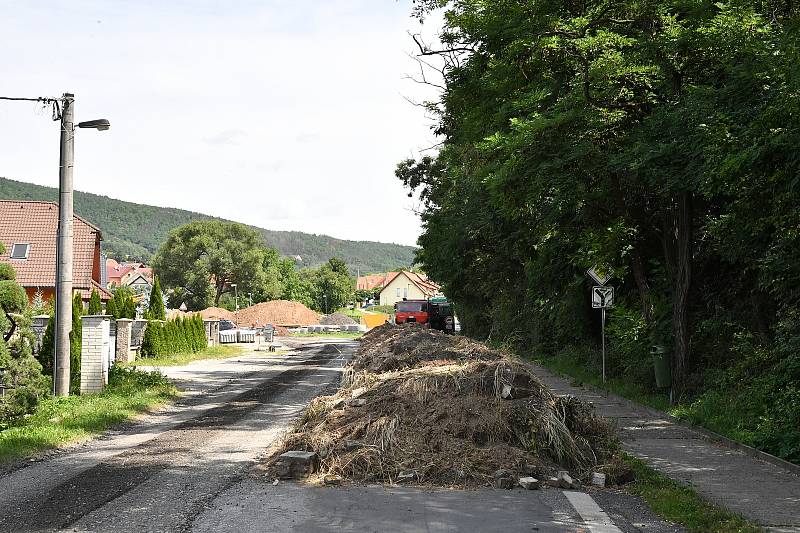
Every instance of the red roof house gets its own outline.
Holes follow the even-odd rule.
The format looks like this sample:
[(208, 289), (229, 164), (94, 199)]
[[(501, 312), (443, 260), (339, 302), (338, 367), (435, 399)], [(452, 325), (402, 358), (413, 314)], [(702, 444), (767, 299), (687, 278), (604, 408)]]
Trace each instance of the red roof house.
[[(0, 239), (6, 250), (0, 257), (0, 262), (10, 263), (16, 271), (16, 281), (24, 287), (31, 300), (39, 289), (46, 300), (53, 298), (55, 293), (58, 214), (58, 203), (42, 201), (20, 201), (0, 200)], [(73, 289), (81, 293), (83, 299), (88, 301), (93, 288), (98, 291), (103, 301), (107, 301), (112, 295), (101, 286), (101, 267), (100, 244), (102, 237), (100, 229), (76, 215), (73, 221)]]

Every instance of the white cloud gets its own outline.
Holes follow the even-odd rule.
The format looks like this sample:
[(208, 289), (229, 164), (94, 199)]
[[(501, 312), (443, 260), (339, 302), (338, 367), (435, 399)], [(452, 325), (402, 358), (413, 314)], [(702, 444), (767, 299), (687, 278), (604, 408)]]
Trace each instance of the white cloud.
[[(76, 188), (127, 200), (190, 209), (269, 228), (324, 233), (343, 238), (413, 243), (419, 232), (419, 219), (409, 210), (414, 204), (393, 174), (395, 162), (435, 143), (423, 111), (403, 100), (403, 95), (419, 101), (435, 93), (402, 78), (417, 67), (405, 54), (414, 49), (407, 30), (417, 31), (417, 22), (409, 17), (411, 3), (375, 0), (191, 2), (82, 1), (35, 3), (0, 0), (0, 15), (7, 30), (0, 37), (0, 95), (57, 95), (65, 91), (75, 92), (78, 119), (106, 117), (112, 121), (111, 132), (79, 131), (76, 149)], [(29, 105), (0, 103), (0, 175), (50, 185), (57, 183), (58, 131), (47, 115)]]

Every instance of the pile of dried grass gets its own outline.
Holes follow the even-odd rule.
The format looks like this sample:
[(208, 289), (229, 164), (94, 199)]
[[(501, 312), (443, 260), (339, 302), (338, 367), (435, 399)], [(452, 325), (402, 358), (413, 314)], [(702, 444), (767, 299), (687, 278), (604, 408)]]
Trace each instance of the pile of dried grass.
[(546, 476), (561, 466), (582, 473), (611, 457), (616, 441), (610, 424), (595, 416), (590, 405), (573, 398), (558, 398), (531, 373), (528, 367), (479, 343), (412, 326), (403, 327), (387, 325), (366, 334), (356, 357), (346, 371), (341, 390), (334, 396), (322, 397), (312, 402), (292, 432), (287, 435), (282, 449), (316, 450), (320, 457), (320, 474), (335, 474), (351, 480), (370, 482), (395, 482), (401, 479), (450, 486), (476, 486), (488, 483), (499, 468), (521, 475)]

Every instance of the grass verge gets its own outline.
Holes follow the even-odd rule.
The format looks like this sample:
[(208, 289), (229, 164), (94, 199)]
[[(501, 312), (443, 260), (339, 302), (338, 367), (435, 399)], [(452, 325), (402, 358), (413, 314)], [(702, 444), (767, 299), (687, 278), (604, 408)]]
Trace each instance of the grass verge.
[(634, 470), (636, 481), (626, 486), (627, 491), (643, 499), (655, 513), (666, 520), (680, 525), (692, 532), (703, 533), (753, 533), (763, 531), (760, 527), (754, 525), (740, 516), (708, 502), (693, 490), (657, 472), (641, 461), (623, 453), (623, 460)]
[(236, 356), (242, 353), (246, 349), (242, 346), (236, 345), (216, 345), (199, 352), (178, 353), (169, 355), (149, 357), (141, 357), (132, 363), (128, 363), (128, 366), (156, 366), (160, 367), (185, 365), (194, 361), (212, 359), (222, 359)]
[(109, 374), (109, 386), (100, 394), (63, 397), (52, 397), (42, 401), (31, 416), (12, 423), (0, 432), (0, 462), (7, 462), (34, 454), (38, 452), (85, 439), (98, 434), (112, 426), (128, 419), (137, 414), (172, 400), (178, 396), (178, 391), (170, 380), (158, 372), (148, 372), (114, 366)]
[(655, 394), (635, 382), (628, 379), (608, 378), (604, 384), (601, 373), (593, 371), (571, 357), (567, 355), (556, 355), (544, 358), (536, 358), (535, 362), (560, 374), (569, 376), (573, 378), (573, 384), (578, 385), (589, 384), (599, 389), (604, 390), (633, 401), (666, 412), (670, 409), (669, 400), (666, 394)]
[(365, 334), (362, 332), (324, 332), (322, 333), (294, 333), (290, 334), (290, 337), (323, 337), (344, 338), (357, 339)]

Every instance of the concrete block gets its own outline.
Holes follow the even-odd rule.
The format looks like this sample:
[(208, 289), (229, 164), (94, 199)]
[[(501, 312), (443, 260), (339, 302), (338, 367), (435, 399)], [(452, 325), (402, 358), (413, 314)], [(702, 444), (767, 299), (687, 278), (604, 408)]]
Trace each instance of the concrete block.
[(293, 450), (280, 455), (276, 464), (278, 471), (279, 477), (286, 479), (302, 477), (315, 473), (319, 465), (319, 457), (317, 453), (313, 452), (297, 450)]
[(513, 489), (516, 485), (511, 473), (507, 470), (502, 469), (495, 471), (494, 478), (494, 487), (501, 489)]
[(559, 484), (561, 488), (569, 489), (573, 488), (574, 480), (568, 473), (567, 471), (559, 471), (557, 477), (559, 481)]
[(535, 490), (540, 488), (539, 480), (535, 478), (531, 477), (523, 477), (519, 479), (519, 485), (523, 488), (527, 490)]
[(606, 475), (602, 473), (593, 472), (591, 479), (591, 484), (597, 486), (601, 487), (605, 487), (606, 481)]

